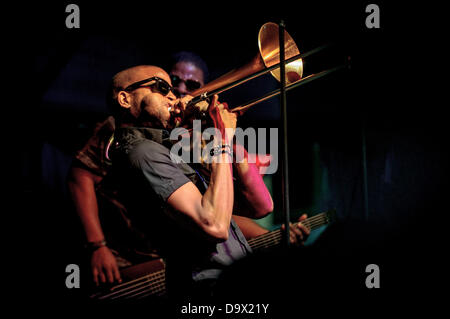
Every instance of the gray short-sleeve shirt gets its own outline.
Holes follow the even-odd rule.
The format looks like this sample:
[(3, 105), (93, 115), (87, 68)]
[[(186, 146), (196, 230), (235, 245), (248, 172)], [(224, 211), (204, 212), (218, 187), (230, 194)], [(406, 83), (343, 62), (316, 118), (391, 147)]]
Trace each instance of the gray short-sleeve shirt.
[(237, 225), (232, 221), (230, 225), (228, 241), (217, 244), (206, 243), (194, 236), (181, 227), (166, 213), (169, 208), (166, 202), (168, 197), (181, 186), (192, 181), (202, 193), (207, 189), (203, 178), (196, 168), (185, 163), (176, 163), (171, 159), (170, 152), (171, 142), (167, 131), (158, 129), (129, 127), (117, 129), (115, 135), (116, 143), (114, 151), (113, 166), (121, 182), (126, 203), (132, 218), (145, 230), (151, 233), (156, 241), (160, 246), (164, 257), (164, 252), (178, 260), (187, 260), (191, 267), (192, 279), (199, 280), (217, 278), (223, 268), (247, 255), (251, 249)]

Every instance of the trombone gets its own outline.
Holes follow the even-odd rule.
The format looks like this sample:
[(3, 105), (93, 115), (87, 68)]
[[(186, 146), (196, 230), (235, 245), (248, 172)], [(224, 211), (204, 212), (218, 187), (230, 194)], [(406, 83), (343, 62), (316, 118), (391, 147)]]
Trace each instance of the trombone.
[[(206, 101), (214, 95), (228, 90), (269, 72), (281, 83), (280, 89), (270, 92), (254, 100), (237, 107), (230, 109), (230, 111), (242, 114), (251, 107), (274, 96), (281, 95), (281, 100), (283, 124), (283, 171), (282, 175), (283, 183), (282, 191), (283, 197), (284, 225), (289, 230), (289, 199), (287, 129), (287, 116), (285, 92), (344, 68), (344, 64), (339, 66), (303, 77), (303, 59), (329, 47), (331, 45), (325, 45), (301, 54), (292, 37), (286, 32), (283, 22), (278, 25), (269, 21), (260, 28), (258, 39), (259, 51), (255, 58), (245, 65), (237, 69), (231, 71), (190, 94), (195, 97), (186, 105), (186, 110), (190, 109), (204, 118), (206, 114), (207, 103), (199, 103), (202, 101)], [(284, 231), (284, 244), (289, 247), (289, 233)]]
[[(263, 25), (259, 30), (258, 41), (259, 52), (250, 62), (239, 68), (233, 70), (223, 75), (191, 93), (194, 98), (187, 104), (186, 108), (190, 108), (202, 101), (209, 100), (213, 95), (222, 93), (251, 80), (270, 72), (278, 81), (281, 81), (280, 68), (281, 64), (280, 60), (279, 27), (276, 23), (268, 22)], [(284, 31), (285, 81), (286, 85), (285, 90), (288, 91), (332, 73), (345, 67), (344, 65), (337, 66), (320, 72), (303, 77), (303, 59), (319, 52), (331, 46), (330, 44), (326, 44), (301, 54), (295, 42), (285, 29)], [(252, 106), (278, 95), (281, 93), (281, 89), (277, 89), (262, 96), (239, 106), (229, 109), (241, 115)], [(204, 109), (201, 109), (201, 114), (204, 115)]]

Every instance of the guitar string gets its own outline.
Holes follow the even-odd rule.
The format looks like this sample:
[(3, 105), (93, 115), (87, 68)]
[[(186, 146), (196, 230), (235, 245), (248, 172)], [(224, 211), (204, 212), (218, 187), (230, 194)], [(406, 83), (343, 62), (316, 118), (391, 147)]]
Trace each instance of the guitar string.
[(93, 298), (104, 299), (112, 296), (121, 294), (122, 293), (146, 283), (147, 282), (156, 281), (157, 284), (160, 281), (164, 282), (165, 279), (164, 276), (159, 275), (161, 276), (152, 276), (151, 275), (152, 279), (148, 278), (151, 276), (145, 276), (140, 278), (136, 280), (134, 280), (136, 283), (132, 285), (130, 284), (125, 285), (127, 286), (122, 286), (118, 288), (114, 287), (114, 290), (98, 294), (93, 296)]
[(151, 280), (157, 280), (165, 277), (165, 270), (161, 270), (156, 273), (149, 274), (127, 282), (122, 284), (119, 284), (113, 287), (107, 292), (104, 293), (110, 295), (120, 292), (129, 289), (135, 285), (137, 285), (143, 282)]
[(128, 292), (108, 298), (108, 300), (130, 299), (136, 299), (137, 296), (144, 294), (148, 294), (158, 296), (163, 295), (165, 292), (165, 287), (163, 288), (156, 287), (156, 288), (149, 286), (145, 286), (140, 288), (134, 289)]
[(131, 296), (144, 292), (150, 291), (156, 294), (156, 292), (160, 291), (165, 290), (165, 287), (159, 283), (155, 283), (147, 282), (145, 283), (140, 284), (142, 285), (135, 285), (131, 290), (127, 291), (125, 291), (112, 297), (111, 299), (125, 298), (129, 298)]
[[(327, 219), (322, 217), (324, 216), (318, 216), (316, 217), (314, 216), (304, 221), (302, 221), (303, 224), (309, 228), (310, 225), (316, 225), (318, 221), (319, 222), (323, 222), (320, 220), (325, 220)], [(248, 240), (249, 244), (251, 242), (254, 242), (263, 239), (268, 235), (266, 234), (264, 234), (259, 236)], [(281, 231), (281, 229), (279, 229), (273, 232), (274, 233)], [(295, 225), (299, 224), (297, 223), (293, 224)]]
[(124, 298), (130, 298), (143, 294), (149, 293), (155, 295), (161, 295), (165, 293), (166, 289), (166, 288), (165, 284), (153, 285), (146, 286), (139, 289), (136, 289), (131, 292), (134, 294), (130, 294)]
[[(249, 243), (251, 247), (261, 244), (273, 241), (274, 238), (280, 237), (282, 236), (282, 232), (281, 230), (277, 230), (272, 233), (272, 234), (264, 236), (264, 238), (260, 238), (256, 240), (250, 241), (249, 239)], [(316, 222), (311, 224), (307, 227), (310, 228), (312, 230), (316, 228), (316, 226), (321, 226), (325, 224), (321, 222)]]
[(251, 245), (252, 249), (257, 250), (263, 247), (268, 247), (273, 246), (279, 244), (282, 238), (282, 234), (281, 232), (277, 232), (277, 233), (270, 236), (270, 237), (256, 243), (252, 243)]
[[(137, 287), (132, 287), (132, 289), (128, 291), (122, 292), (110, 298), (110, 299), (129, 298), (133, 296), (138, 295), (142, 293), (151, 292), (151, 294), (160, 294), (165, 292), (166, 288), (165, 284), (164, 282), (160, 283), (148, 283), (148, 281), (145, 285), (135, 286)], [(109, 297), (111, 296), (106, 296)]]
[(156, 291), (157, 292), (153, 291), (149, 291), (149, 292), (144, 291), (140, 292), (135, 295), (130, 295), (132, 296), (127, 297), (127, 299), (135, 297), (138, 299), (140, 299), (153, 295), (161, 296), (162, 295), (165, 293), (165, 287), (162, 287), (164, 288)]
[(137, 281), (142, 280), (140, 279), (154, 276), (157, 277), (165, 274), (165, 270), (163, 269), (146, 275), (145, 276), (134, 279), (121, 284), (119, 284), (111, 288), (111, 291), (116, 290), (114, 289), (120, 288), (127, 285), (132, 284)]
[(279, 232), (278, 233), (263, 241), (261, 241), (255, 244), (252, 244), (251, 246), (253, 250), (257, 250), (261, 248), (267, 248), (276, 245), (280, 243), (282, 238), (282, 234), (283, 233)]
[[(304, 221), (302, 223), (309, 228), (312, 228), (308, 225), (318, 224), (316, 223), (320, 221), (318, 220), (323, 218), (323, 216), (319, 216), (318, 215), (311, 217), (311, 218)], [(264, 240), (268, 237), (268, 235), (266, 234), (262, 234), (264, 235), (261, 235), (252, 239), (248, 240), (248, 243), (251, 244), (255, 243), (259, 241)], [(270, 236), (272, 235), (276, 235), (279, 231), (281, 234), (281, 229), (277, 229), (279, 230), (273, 231), (273, 234), (269, 235)], [(294, 225), (298, 224), (299, 223), (295, 223)]]
[[(269, 235), (265, 235), (263, 234), (261, 238), (256, 237), (255, 240), (248, 240), (249, 244), (252, 248), (261, 244), (266, 244), (264, 243), (270, 242), (279, 237), (281, 238), (282, 233), (280, 228), (279, 230), (274, 231)], [(324, 225), (325, 224), (321, 221), (316, 221), (313, 223), (309, 223), (309, 225), (305, 225), (312, 230), (320, 226)]]
[(166, 281), (161, 281), (163, 282), (155, 283), (147, 283), (144, 285), (139, 287), (135, 287), (131, 290), (117, 295), (113, 298), (111, 299), (116, 299), (121, 297), (128, 298), (138, 295), (143, 293), (150, 292), (153, 294), (157, 294), (164, 293), (166, 289), (165, 282)]
[(151, 295), (155, 295), (161, 296), (165, 295), (166, 291), (165, 287), (163, 287), (163, 289), (158, 290), (155, 292), (148, 292), (148, 290), (145, 294), (145, 292), (140, 293), (137, 298), (140, 299), (140, 298), (144, 298)]
[[(264, 240), (268, 237), (267, 234), (262, 234), (264, 235), (261, 235), (252, 239), (248, 240), (249, 244), (251, 243), (255, 243), (259, 241)], [(273, 235), (277, 235), (275, 234), (282, 231), (279, 229), (275, 231), (270, 235), (269, 236)], [(320, 216), (314, 216), (310, 218), (311, 219), (316, 219)], [(308, 224), (309, 223), (309, 218), (308, 221), (308, 222), (303, 221), (304, 224)]]
[(119, 290), (116, 290), (112, 293), (117, 293), (125, 291), (131, 289), (135, 287), (138, 287), (149, 282), (152, 284), (152, 282), (158, 283), (159, 281), (163, 282), (164, 279), (165, 281), (165, 276), (164, 274), (156, 277), (154, 276), (145, 276), (145, 278), (140, 278), (140, 281), (132, 285), (130, 285), (127, 287), (123, 287)]
[(156, 275), (152, 274), (146, 275), (142, 277), (136, 279), (131, 282), (131, 281), (126, 283), (128, 284), (120, 287), (114, 287), (114, 289), (109, 292), (111, 293), (116, 292), (120, 290), (127, 289), (128, 289), (133, 286), (136, 285), (140, 284), (143, 281), (150, 281), (160, 279), (165, 277), (165, 271), (163, 271)]
[(165, 279), (164, 277), (159, 277), (161, 278), (156, 278), (153, 280), (147, 280), (149, 279), (141, 280), (142, 281), (138, 284), (132, 285), (128, 287), (124, 287), (113, 292), (103, 294), (103, 295), (98, 298), (101, 298), (102, 299), (116, 295), (118, 295), (122, 294), (127, 291), (136, 287), (142, 286), (143, 284), (151, 282), (150, 283), (151, 286), (154, 280), (158, 280), (154, 283), (157, 284), (164, 283)]
[(158, 289), (158, 287), (149, 289), (146, 287), (140, 291), (136, 290), (132, 292), (134, 293), (128, 295), (124, 297), (125, 299), (138, 298), (142, 297), (142, 295), (146, 296), (147, 295), (158, 295), (159, 293), (163, 293), (165, 290), (165, 286), (164, 289), (161, 285), (161, 289)]
[[(99, 299), (104, 299), (113, 296), (111, 299), (115, 299), (118, 297), (123, 296), (129, 293), (127, 290), (134, 289), (140, 286), (144, 285), (144, 289), (146, 287), (151, 288), (153, 287), (160, 288), (160, 287), (165, 289), (165, 276), (160, 276), (157, 278), (153, 278), (153, 280), (149, 280), (149, 276), (145, 276), (145, 278), (139, 278), (140, 283), (132, 285), (131, 286), (122, 288), (111, 293), (106, 294), (101, 296)], [(154, 280), (159, 280), (155, 282), (151, 282)], [(131, 293), (134, 291), (135, 290), (131, 290)]]
[(161, 295), (155, 292), (148, 292), (144, 291), (136, 294), (125, 297), (124, 299), (140, 299), (144, 298), (148, 296), (159, 296)]

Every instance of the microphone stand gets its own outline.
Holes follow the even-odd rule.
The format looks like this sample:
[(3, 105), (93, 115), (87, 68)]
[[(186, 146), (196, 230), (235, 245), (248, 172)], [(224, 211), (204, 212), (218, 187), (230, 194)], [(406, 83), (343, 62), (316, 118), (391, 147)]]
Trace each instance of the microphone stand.
[(283, 130), (282, 139), (283, 156), (282, 165), (282, 189), (283, 209), (283, 213), (285, 229), (283, 233), (283, 242), (286, 248), (288, 248), (290, 244), (289, 228), (290, 220), (289, 191), (288, 168), (288, 149), (287, 126), (287, 114), (286, 91), (285, 62), (285, 51), (284, 42), (285, 24), (282, 19), (279, 24), (279, 36), (280, 58), (280, 85), (281, 83), (280, 92), (281, 113), (282, 119), (282, 126)]

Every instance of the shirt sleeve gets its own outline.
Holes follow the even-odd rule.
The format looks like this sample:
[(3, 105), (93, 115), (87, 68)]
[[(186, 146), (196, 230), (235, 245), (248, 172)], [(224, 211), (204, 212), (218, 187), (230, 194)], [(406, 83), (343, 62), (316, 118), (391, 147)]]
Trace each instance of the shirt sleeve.
[(145, 140), (140, 143), (129, 152), (129, 158), (131, 165), (137, 169), (143, 176), (148, 184), (162, 201), (165, 202), (170, 195), (181, 186), (191, 181), (190, 180), (179, 167), (177, 163), (173, 162), (171, 158), (169, 149), (160, 144), (150, 140)]

